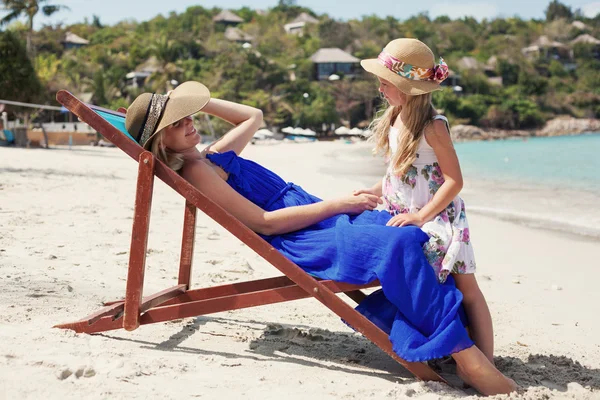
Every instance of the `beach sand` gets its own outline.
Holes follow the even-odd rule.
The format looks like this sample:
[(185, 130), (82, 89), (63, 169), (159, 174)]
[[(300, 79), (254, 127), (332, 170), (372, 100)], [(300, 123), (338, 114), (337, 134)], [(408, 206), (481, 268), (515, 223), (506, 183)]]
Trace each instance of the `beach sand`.
[[(124, 295), (137, 168), (136, 163), (118, 149), (85, 147), (45, 150), (0, 148), (0, 399), (83, 399), (160, 398), (253, 399), (478, 398), (472, 390), (462, 391), (438, 383), (421, 383), (368, 341), (354, 332), (316, 300), (305, 300), (148, 325), (131, 332), (120, 330), (90, 336), (52, 328), (54, 324), (75, 321), (98, 309), (103, 301), (117, 300)], [(496, 362), (500, 370), (517, 381), (525, 390), (510, 399), (568, 398), (579, 399), (600, 398), (600, 295), (597, 288), (600, 244), (586, 238), (539, 230), (477, 214), (468, 215), (479, 268), (477, 278), (490, 306), (495, 328)], [(368, 145), (333, 142), (247, 146), (244, 156), (257, 161), (322, 198), (340, 196), (374, 183), (382, 162), (368, 156)], [(275, 276), (280, 273), (205, 215), (199, 212), (192, 281), (196, 287)], [(184, 203), (176, 193), (157, 179), (155, 184), (144, 292), (151, 293), (176, 284)]]

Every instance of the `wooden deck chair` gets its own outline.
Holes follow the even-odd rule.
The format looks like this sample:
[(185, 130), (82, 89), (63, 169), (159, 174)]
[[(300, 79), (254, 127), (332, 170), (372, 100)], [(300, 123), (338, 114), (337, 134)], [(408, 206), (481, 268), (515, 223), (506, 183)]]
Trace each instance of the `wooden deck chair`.
[[(142, 325), (201, 315), (314, 297), (421, 380), (446, 381), (424, 363), (406, 362), (393, 351), (388, 335), (335, 294), (342, 292), (358, 303), (367, 296), (360, 289), (378, 286), (378, 281), (365, 285), (354, 285), (313, 278), (234, 217), (215, 203), (135, 142), (125, 129), (124, 114), (85, 104), (67, 91), (58, 91), (56, 100), (139, 163), (133, 223), (125, 298), (121, 300), (105, 303), (105, 307), (79, 321), (57, 325), (58, 328), (69, 329), (82, 333), (93, 333), (123, 328), (130, 331)], [(194, 245), (197, 208), (205, 213), (284, 274), (283, 276), (191, 290), (191, 270)], [(154, 175), (158, 177), (182, 196), (185, 200), (183, 234), (179, 269), (178, 284), (146, 297), (142, 297)]]

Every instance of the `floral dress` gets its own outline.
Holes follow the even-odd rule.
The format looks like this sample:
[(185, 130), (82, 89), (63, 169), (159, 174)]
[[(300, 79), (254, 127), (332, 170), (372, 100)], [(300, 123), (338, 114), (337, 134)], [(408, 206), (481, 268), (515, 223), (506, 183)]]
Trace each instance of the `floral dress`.
[[(446, 208), (433, 219), (422, 226), (422, 230), (428, 234), (430, 239), (423, 247), (428, 260), (433, 267), (440, 282), (444, 282), (449, 273), (467, 274), (476, 272), (476, 265), (463, 201), (458, 195)], [(416, 213), (426, 205), (445, 181), (435, 153), (423, 136), (417, 150), (417, 159), (404, 176), (397, 176), (393, 171), (393, 165), (389, 164), (387, 171), (382, 183), (383, 196), (387, 210), (393, 215), (404, 213)], [(391, 153), (397, 152), (399, 130), (392, 127), (389, 134), (389, 142)], [(444, 116), (438, 115), (433, 119), (441, 119), (448, 123)]]

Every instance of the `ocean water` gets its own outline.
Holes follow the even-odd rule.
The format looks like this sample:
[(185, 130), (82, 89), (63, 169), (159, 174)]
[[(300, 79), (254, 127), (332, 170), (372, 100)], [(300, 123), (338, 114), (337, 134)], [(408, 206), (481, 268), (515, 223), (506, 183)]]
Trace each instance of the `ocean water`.
[(600, 240), (600, 132), (581, 135), (556, 137), (547, 137), (493, 141), (456, 143), (455, 147), (461, 164), (465, 185), (461, 194), (469, 211), (490, 215), (541, 228), (582, 235)]
[[(460, 195), (465, 201), (468, 215), (474, 213), (487, 215), (542, 229), (583, 236), (593, 240), (600, 240), (600, 132), (574, 136), (549, 137), (456, 143), (455, 147), (458, 154), (465, 183)], [(351, 176), (359, 185), (370, 186), (385, 174), (385, 166), (381, 158), (370, 156), (370, 145), (360, 144), (331, 154), (332, 163), (322, 172)]]

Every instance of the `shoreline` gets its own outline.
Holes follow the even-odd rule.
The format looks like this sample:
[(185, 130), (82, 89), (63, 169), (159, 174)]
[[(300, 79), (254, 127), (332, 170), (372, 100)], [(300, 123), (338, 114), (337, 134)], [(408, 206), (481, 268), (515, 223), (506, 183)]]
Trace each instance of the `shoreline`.
[[(506, 193), (518, 192), (518, 187), (509, 187), (494, 179), (490, 180), (472, 176), (465, 176), (465, 186), (459, 195), (465, 200), (467, 215), (475, 214), (514, 224), (517, 227), (525, 227), (537, 230), (541, 232), (550, 232), (567, 237), (593, 241), (600, 239), (600, 229), (593, 230), (580, 223), (553, 218), (551, 210), (535, 214), (527, 213), (522, 207), (504, 208), (496, 204), (489, 206), (485, 194), (498, 187)], [(363, 142), (353, 146), (349, 152), (344, 152), (337, 150), (326, 155), (335, 161), (319, 171), (332, 176), (348, 176), (358, 182), (366, 187), (370, 187), (384, 176), (386, 168), (382, 160), (370, 153), (370, 144)], [(553, 191), (556, 187), (549, 185), (535, 184), (528, 182), (522, 184), (531, 190), (523, 197), (532, 197), (538, 200), (543, 199), (544, 195)], [(590, 199), (600, 193), (578, 189), (572, 189), (576, 193), (584, 194)], [(352, 164), (354, 158), (364, 161), (364, 164), (356, 165)], [(525, 198), (517, 198), (522, 202), (526, 202)]]
[(485, 210), (475, 207), (469, 207), (467, 203), (468, 215), (476, 215), (492, 219), (501, 222), (512, 223), (515, 227), (532, 229), (541, 232), (552, 234), (556, 236), (578, 241), (593, 243), (597, 243), (600, 238), (600, 232), (581, 232), (576, 230), (579, 226), (547, 220), (542, 220), (534, 218), (527, 219), (527, 217), (514, 215), (500, 211), (492, 210)]

